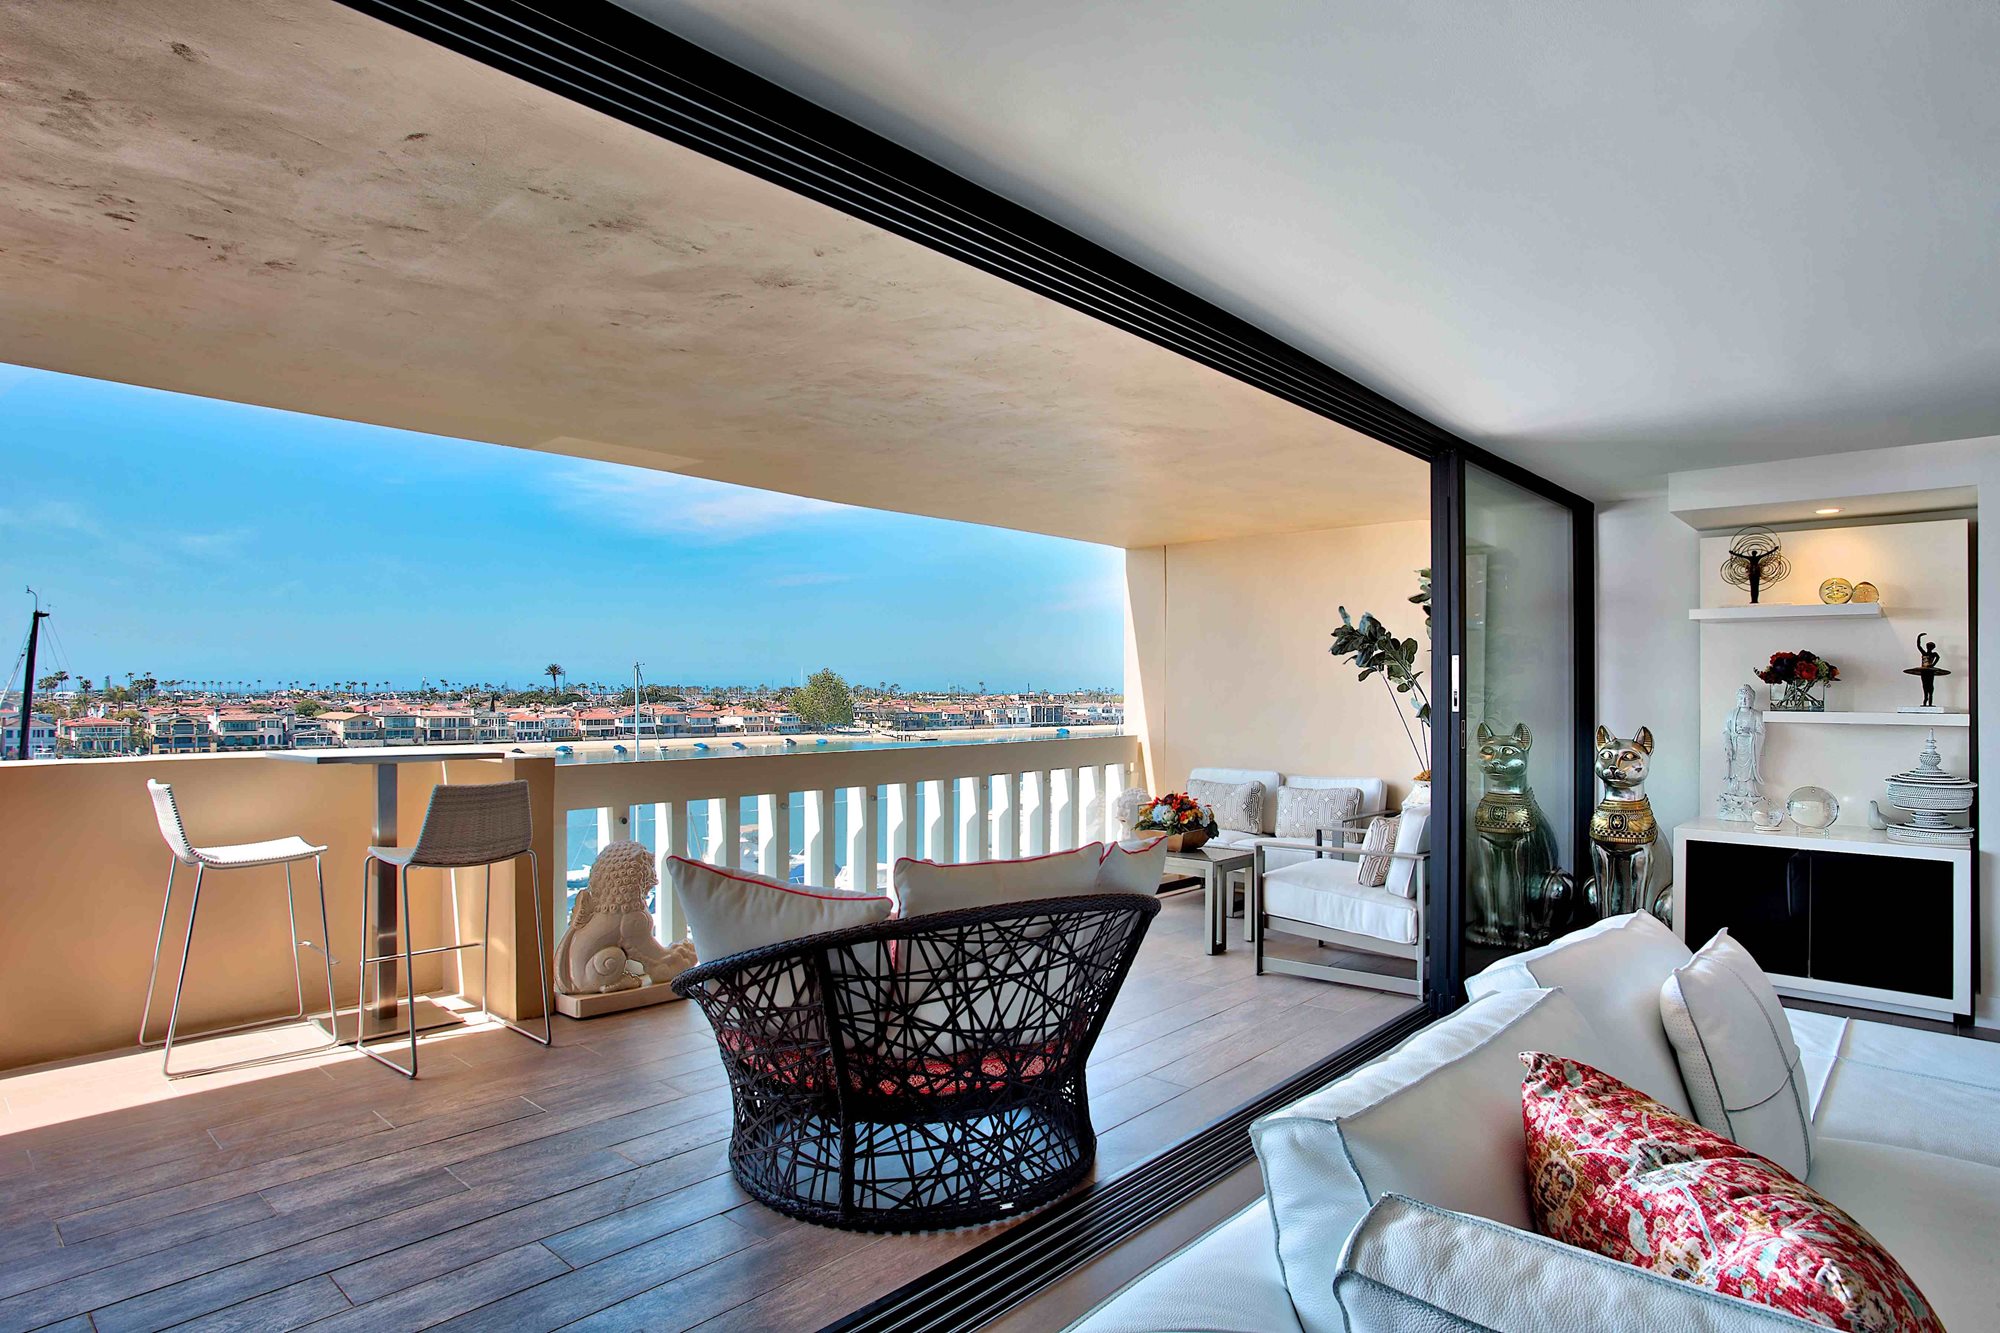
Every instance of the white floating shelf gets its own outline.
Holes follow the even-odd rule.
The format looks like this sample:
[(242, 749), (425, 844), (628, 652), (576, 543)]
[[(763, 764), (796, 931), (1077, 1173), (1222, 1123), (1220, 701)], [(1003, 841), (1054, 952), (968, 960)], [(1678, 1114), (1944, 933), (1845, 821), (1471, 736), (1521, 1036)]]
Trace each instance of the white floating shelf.
[(1807, 619), (1854, 619), (1879, 618), (1884, 615), (1882, 603), (1821, 604), (1760, 604), (1754, 605), (1694, 608), (1689, 611), (1689, 619), (1697, 621), (1741, 621)]
[(1858, 711), (1796, 712), (1771, 710), (1763, 712), (1766, 723), (1870, 726), (1903, 726), (1941, 728), (1969, 728), (1971, 720), (1969, 713), (1957, 712), (1938, 713), (1862, 712)]

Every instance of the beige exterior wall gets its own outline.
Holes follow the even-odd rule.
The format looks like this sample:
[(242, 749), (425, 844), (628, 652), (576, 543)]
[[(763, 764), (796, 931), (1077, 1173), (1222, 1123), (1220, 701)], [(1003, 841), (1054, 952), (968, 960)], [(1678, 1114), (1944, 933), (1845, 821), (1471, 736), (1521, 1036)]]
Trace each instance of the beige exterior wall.
[(1357, 617), (1371, 610), (1401, 636), (1423, 638), (1421, 611), (1406, 600), (1418, 589), (1417, 571), (1431, 562), (1428, 522), (1393, 523), (1127, 551), (1127, 726), (1142, 736), (1152, 790), (1179, 788), (1194, 765), (1264, 768), (1299, 774), (1374, 776), (1389, 781), (1393, 800), (1406, 794), (1418, 765), (1380, 678), (1360, 684), (1353, 671), (1328, 653), (1341, 604)]
[[(321, 766), (257, 756), (186, 756), (0, 764), (0, 1007), (0, 1069), (132, 1046), (136, 1040), (169, 860), (143, 784), (151, 777), (173, 784), (189, 833), (198, 844), (234, 843), (294, 834), (328, 846), (325, 866), (338, 998), (353, 1003), (360, 928), (361, 863), (373, 824), (374, 773), (365, 766)], [(294, 1004), (281, 867), (213, 874), (204, 885), (201, 924), (190, 965), (181, 1026), (196, 1029), (287, 1013)], [(496, 868), (493, 971), (496, 1011), (534, 1014), (535, 972), (517, 982), (515, 940), (533, 939), (532, 900), (515, 897), (510, 869)], [(553, 907), (552, 760), (468, 761), (449, 764), (451, 782), (476, 782), (525, 775), (535, 787), (547, 902)], [(155, 1003), (154, 1035), (162, 1029), (195, 876), (181, 869)], [(440, 872), (420, 872), (413, 885), (418, 946), (444, 942), (446, 897)], [(415, 838), (431, 786), (443, 778), (439, 764), (407, 764), (400, 770), (399, 823), (404, 839)], [(321, 938), (311, 865), (294, 868), (301, 936)], [(303, 952), (307, 1010), (323, 1005), (324, 975), (317, 952)], [(478, 872), (461, 872), (461, 917), (477, 932)], [(437, 985), (440, 968), (419, 963), (418, 988)]]

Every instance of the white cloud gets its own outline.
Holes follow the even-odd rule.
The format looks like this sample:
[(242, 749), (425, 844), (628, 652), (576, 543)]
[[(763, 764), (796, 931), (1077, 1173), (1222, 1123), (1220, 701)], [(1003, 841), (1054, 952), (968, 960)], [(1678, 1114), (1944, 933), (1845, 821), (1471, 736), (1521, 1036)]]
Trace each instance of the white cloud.
[(595, 462), (578, 462), (557, 476), (558, 499), (568, 510), (645, 535), (681, 537), (715, 543), (734, 541), (838, 513), (847, 508), (834, 503), (648, 469)]

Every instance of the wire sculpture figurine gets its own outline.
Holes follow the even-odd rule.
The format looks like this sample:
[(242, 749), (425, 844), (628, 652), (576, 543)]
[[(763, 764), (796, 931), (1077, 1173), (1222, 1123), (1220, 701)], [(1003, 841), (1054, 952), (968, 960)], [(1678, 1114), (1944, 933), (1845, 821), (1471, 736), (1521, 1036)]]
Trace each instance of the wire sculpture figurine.
[(1729, 553), (1721, 567), (1721, 576), (1730, 585), (1748, 590), (1750, 604), (1758, 605), (1762, 588), (1780, 582), (1790, 575), (1791, 567), (1782, 551), (1779, 537), (1768, 528), (1752, 526), (1741, 529), (1732, 540)]

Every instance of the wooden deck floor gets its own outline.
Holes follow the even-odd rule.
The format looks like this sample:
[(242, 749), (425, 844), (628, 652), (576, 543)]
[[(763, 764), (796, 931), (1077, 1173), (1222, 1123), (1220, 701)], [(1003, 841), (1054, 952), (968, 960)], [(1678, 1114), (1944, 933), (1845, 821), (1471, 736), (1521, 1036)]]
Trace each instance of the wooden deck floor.
[[(691, 1005), (673, 1004), (583, 1023), (557, 1020), (557, 1047), (546, 1051), (500, 1028), (441, 1035), (423, 1046), (424, 1077), (415, 1084), (351, 1053), (283, 1058), (308, 1040), (300, 1027), (189, 1046), (191, 1062), (272, 1055), (269, 1065), (167, 1084), (155, 1053), (121, 1054), (0, 1079), (0, 1333), (53, 1325), (64, 1330), (237, 1329), (815, 1329), (992, 1234), (995, 1228), (925, 1236), (866, 1237), (795, 1223), (747, 1200), (727, 1173), (728, 1095), (707, 1029)], [(1118, 1173), (1400, 1011), (1402, 998), (1288, 977), (1254, 977), (1240, 937), (1222, 958), (1201, 953), (1199, 894), (1168, 898), (1096, 1052), (1090, 1075), (1102, 1175)]]

